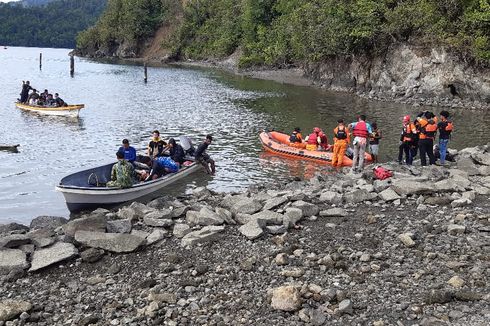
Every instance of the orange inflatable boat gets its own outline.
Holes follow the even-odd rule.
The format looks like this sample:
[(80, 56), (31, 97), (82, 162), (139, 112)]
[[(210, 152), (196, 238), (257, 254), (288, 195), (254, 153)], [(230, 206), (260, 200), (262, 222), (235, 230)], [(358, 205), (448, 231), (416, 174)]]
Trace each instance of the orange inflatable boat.
[[(314, 161), (329, 164), (333, 163), (332, 162), (333, 153), (329, 151), (311, 151), (301, 148), (291, 146), (289, 140), (289, 135), (274, 131), (269, 132), (262, 132), (260, 135), (260, 139), (263, 146), (266, 151), (290, 158), (300, 159)], [(344, 154), (343, 166), (352, 166), (352, 159), (345, 155)], [(367, 153), (365, 155), (365, 162), (368, 163), (372, 161), (371, 155)]]

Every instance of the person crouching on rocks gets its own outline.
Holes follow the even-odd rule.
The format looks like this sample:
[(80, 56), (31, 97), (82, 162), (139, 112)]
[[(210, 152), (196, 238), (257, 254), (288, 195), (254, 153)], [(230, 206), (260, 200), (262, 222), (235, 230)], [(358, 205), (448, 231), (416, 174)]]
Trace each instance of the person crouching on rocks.
[(349, 132), (347, 128), (344, 124), (344, 119), (338, 120), (338, 126), (334, 130), (334, 145), (333, 150), (332, 167), (342, 167), (344, 155), (350, 142), (350, 136)]
[(195, 157), (196, 161), (203, 165), (206, 170), (207, 173), (211, 175), (215, 175), (215, 162), (206, 152), (206, 151), (208, 147), (212, 142), (213, 138), (211, 135), (207, 135), (205, 141), (199, 145), (196, 151), (195, 152)]

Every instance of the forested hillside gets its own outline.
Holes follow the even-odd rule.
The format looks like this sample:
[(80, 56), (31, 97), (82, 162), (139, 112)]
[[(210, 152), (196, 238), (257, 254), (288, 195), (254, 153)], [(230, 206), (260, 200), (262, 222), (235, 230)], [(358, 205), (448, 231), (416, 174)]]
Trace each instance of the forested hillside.
[(487, 66), (490, 61), (490, 0), (186, 0), (109, 0), (107, 9), (96, 25), (79, 35), (77, 44), (81, 53), (92, 53), (103, 48), (105, 54), (110, 54), (122, 44), (130, 44), (140, 50), (143, 43), (163, 23), (180, 25), (170, 40), (161, 46), (168, 48), (176, 58), (189, 58), (200, 59), (226, 57), (239, 48), (243, 51), (240, 61), (242, 66), (263, 65), (283, 66), (300, 62), (318, 62), (334, 56), (348, 56), (358, 54), (374, 56), (385, 51), (392, 43), (408, 43), (429, 47), (444, 46), (468, 60)]
[[(50, 2), (45, 5), (31, 6), (26, 7), (19, 3), (0, 3), (0, 45), (50, 47), (71, 48), (75, 47), (75, 40), (77, 33), (87, 28), (95, 23), (105, 8), (107, 0), (59, 0)], [(32, 5), (36, 4), (31, 0)]]

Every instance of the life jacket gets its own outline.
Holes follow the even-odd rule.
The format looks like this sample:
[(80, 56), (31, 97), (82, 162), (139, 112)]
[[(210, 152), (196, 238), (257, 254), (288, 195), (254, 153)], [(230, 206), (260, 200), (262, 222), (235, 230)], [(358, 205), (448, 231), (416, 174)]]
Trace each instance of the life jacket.
[(357, 122), (353, 130), (353, 133), (354, 137), (368, 138), (368, 131), (366, 122), (362, 121), (358, 122)]
[(317, 133), (313, 133), (308, 136), (308, 138), (307, 143), (311, 145), (318, 145), (318, 135)]
[(438, 128), (436, 123), (432, 120), (433, 121), (428, 121), (424, 119), (423, 118), (420, 122), (420, 139), (434, 139)]
[(374, 173), (376, 179), (380, 180), (384, 180), (393, 176), (393, 173), (390, 171), (380, 166), (377, 167), (373, 169)]
[(402, 141), (405, 142), (410, 142), (414, 140), (415, 136), (413, 132), (415, 128), (415, 126), (411, 123), (410, 123), (403, 127), (402, 132)]
[(295, 131), (291, 134), (291, 135), (289, 139), (289, 142), (292, 143), (301, 143), (302, 141), (302, 137), (300, 133)]
[(340, 129), (340, 127), (335, 128), (334, 133), (335, 138), (339, 140), (342, 140), (347, 139), (348, 136), (346, 127), (344, 125), (343, 129)]
[(444, 131), (448, 133), (451, 133), (452, 132), (454, 127), (452, 122), (447, 120), (445, 122), (445, 126)]

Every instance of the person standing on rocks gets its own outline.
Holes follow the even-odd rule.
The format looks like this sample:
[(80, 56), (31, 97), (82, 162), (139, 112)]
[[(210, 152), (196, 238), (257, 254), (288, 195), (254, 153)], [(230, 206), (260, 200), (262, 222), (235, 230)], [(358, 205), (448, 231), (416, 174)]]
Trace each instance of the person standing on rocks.
[(367, 143), (367, 139), (372, 132), (372, 128), (370, 124), (366, 122), (366, 115), (360, 115), (357, 122), (354, 122), (349, 125), (349, 129), (351, 129), (354, 137), (353, 143), (354, 151), (354, 155), (352, 165), (352, 172), (359, 172), (363, 169), (365, 152), (366, 147)]
[(334, 130), (334, 142), (332, 162), (332, 167), (342, 167), (344, 155), (350, 142), (350, 136), (349, 132), (347, 128), (344, 124), (344, 120), (339, 118), (338, 122), (338, 126)]
[(405, 152), (405, 161), (407, 165), (411, 165), (413, 161), (414, 154), (414, 149), (413, 149), (416, 136), (417, 132), (415, 125), (411, 123), (411, 119), (409, 115), (405, 115), (403, 118), (402, 132), (401, 132), (399, 149), (398, 160), (400, 164), (403, 162), (403, 155)]
[(438, 129), (437, 124), (437, 119), (432, 112), (426, 111), (423, 115), (417, 118), (417, 127), (419, 134), (419, 147), (421, 162), (422, 167), (427, 165), (427, 157), (428, 155), (430, 165), (435, 164), (435, 157), (433, 151), (433, 145), (436, 134)]
[(437, 125), (439, 132), (439, 144), (440, 164), (445, 165), (447, 149), (448, 143), (450, 139), (453, 128), (453, 123), (448, 120), (450, 115), (448, 111), (444, 110), (440, 112), (440, 117), (441, 121)]
[(381, 130), (378, 127), (376, 122), (371, 123), (372, 129), (373, 132), (369, 135), (369, 149), (374, 163), (378, 163), (379, 143), (382, 136)]

